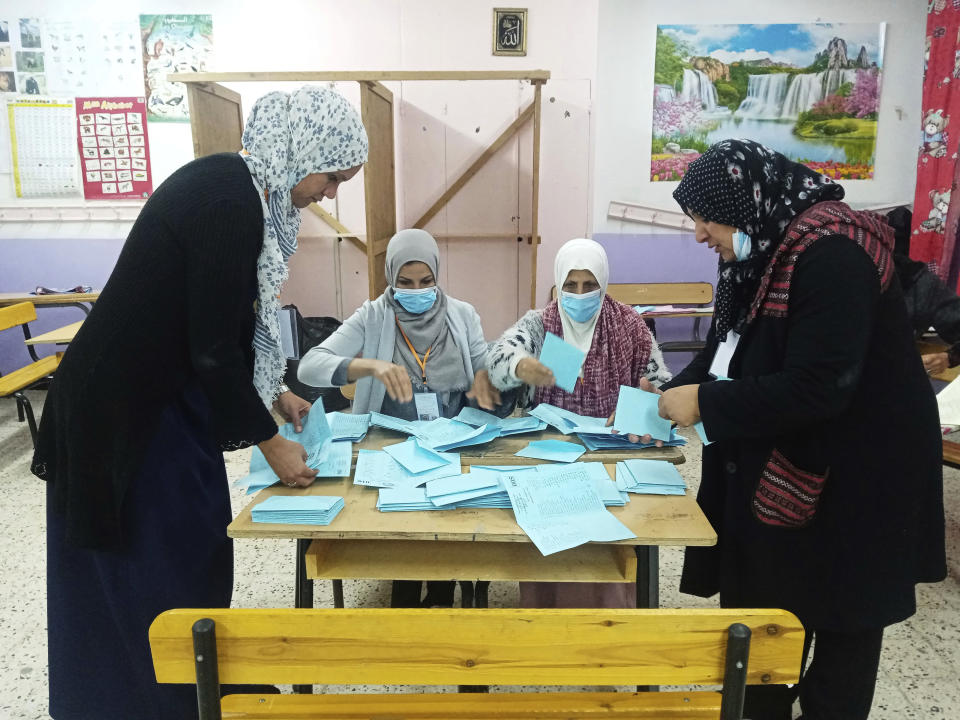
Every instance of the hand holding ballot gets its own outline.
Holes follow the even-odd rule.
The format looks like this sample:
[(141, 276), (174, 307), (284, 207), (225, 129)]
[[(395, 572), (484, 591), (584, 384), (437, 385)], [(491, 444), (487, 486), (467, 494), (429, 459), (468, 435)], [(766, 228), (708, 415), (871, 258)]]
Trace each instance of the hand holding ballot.
[[(664, 441), (659, 439), (654, 440), (652, 436), (648, 433), (641, 435), (630, 433), (625, 433), (629, 442), (647, 445), (654, 443), (656, 447), (663, 447)], [(639, 384), (639, 389), (643, 391), (660, 395), (663, 392), (657, 388), (646, 378), (641, 378)], [(614, 411), (607, 420), (606, 425), (608, 427), (615, 425), (616, 411)], [(619, 430), (613, 429), (612, 434), (619, 434)]]
[(526, 384), (536, 387), (551, 387), (555, 385), (556, 381), (552, 371), (535, 358), (531, 357), (525, 357), (518, 362), (516, 369), (516, 377)]
[(692, 426), (700, 420), (700, 412), (698, 396), (699, 392), (699, 383), (671, 388), (661, 395), (659, 403), (659, 413), (661, 417), (671, 420), (682, 427)]

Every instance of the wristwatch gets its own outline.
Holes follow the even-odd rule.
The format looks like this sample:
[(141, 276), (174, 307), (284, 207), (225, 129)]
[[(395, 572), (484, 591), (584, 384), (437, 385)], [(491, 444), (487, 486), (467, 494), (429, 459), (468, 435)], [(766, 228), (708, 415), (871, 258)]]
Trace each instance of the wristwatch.
[(281, 383), (279, 386), (279, 393), (277, 394), (282, 394), (290, 391), (289, 387), (285, 384)]

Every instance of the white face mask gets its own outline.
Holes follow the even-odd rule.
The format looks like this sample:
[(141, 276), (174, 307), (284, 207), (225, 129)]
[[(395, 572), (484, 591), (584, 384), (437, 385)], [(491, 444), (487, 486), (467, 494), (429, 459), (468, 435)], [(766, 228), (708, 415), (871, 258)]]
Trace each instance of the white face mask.
[(750, 236), (738, 230), (733, 233), (733, 247), (737, 261), (743, 261), (748, 258), (752, 249), (752, 240)]

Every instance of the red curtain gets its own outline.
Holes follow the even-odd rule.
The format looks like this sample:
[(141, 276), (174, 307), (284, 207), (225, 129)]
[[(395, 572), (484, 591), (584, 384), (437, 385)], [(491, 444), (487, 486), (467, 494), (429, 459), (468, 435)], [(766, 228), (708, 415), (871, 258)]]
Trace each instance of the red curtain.
[(954, 138), (960, 137), (960, 0), (927, 0), (928, 11), (924, 66), (922, 113), (922, 139), (917, 166), (917, 179), (910, 252), (911, 257), (928, 263), (940, 277), (955, 287), (960, 273), (960, 250), (957, 246), (957, 222), (960, 217), (960, 201), (951, 203), (951, 198), (957, 198), (958, 143)]

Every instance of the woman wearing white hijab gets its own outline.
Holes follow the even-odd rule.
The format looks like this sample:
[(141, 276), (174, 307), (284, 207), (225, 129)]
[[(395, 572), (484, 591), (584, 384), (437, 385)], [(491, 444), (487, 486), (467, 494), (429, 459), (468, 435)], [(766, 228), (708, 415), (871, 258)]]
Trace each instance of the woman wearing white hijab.
[(228, 607), (232, 592), (233, 552), (225, 529), (232, 516), (222, 451), (258, 445), (281, 480), (290, 485), (309, 485), (316, 473), (306, 466), (303, 446), (280, 437), (268, 407), (274, 405), (297, 425), (310, 405), (280, 387), (285, 362), (280, 347), (276, 297), (287, 274), (286, 261), (295, 249), (300, 209), (323, 197), (334, 198), (339, 184), (353, 176), (367, 157), (367, 138), (358, 114), (345, 99), (329, 89), (305, 87), (293, 93), (271, 93), (255, 103), (243, 135), (244, 152), (213, 155), (186, 164), (162, 183), (142, 209), (101, 296), (62, 360), (47, 396), (32, 471), (47, 482), (47, 583), (50, 713), (55, 720), (196, 718), (196, 695), (189, 687), (156, 684), (148, 642), (147, 628), (159, 612), (175, 607)]
[[(620, 386), (657, 387), (671, 378), (656, 342), (640, 315), (631, 307), (618, 302), (606, 295), (609, 274), (607, 256), (602, 246), (590, 239), (574, 239), (563, 245), (557, 253), (554, 270), (559, 299), (551, 302), (542, 310), (529, 311), (491, 346), (488, 353), (489, 378), (496, 390), (505, 391), (527, 384), (527, 401), (534, 405), (544, 402), (587, 416), (609, 417), (615, 409)], [(521, 602), (524, 607), (633, 607), (636, 601), (630, 585), (592, 583), (520, 583)], [(546, 332), (552, 332), (586, 353), (586, 360), (572, 394), (555, 386), (553, 373), (538, 360)]]

